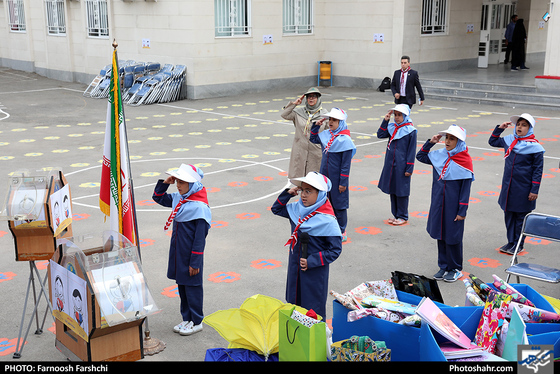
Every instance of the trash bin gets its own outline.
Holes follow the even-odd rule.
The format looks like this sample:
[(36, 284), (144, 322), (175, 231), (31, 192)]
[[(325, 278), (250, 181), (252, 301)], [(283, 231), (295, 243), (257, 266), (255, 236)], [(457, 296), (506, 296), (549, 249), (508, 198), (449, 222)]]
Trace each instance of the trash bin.
[(332, 86), (332, 62), (330, 61), (318, 61), (318, 81), (317, 85), (320, 86)]

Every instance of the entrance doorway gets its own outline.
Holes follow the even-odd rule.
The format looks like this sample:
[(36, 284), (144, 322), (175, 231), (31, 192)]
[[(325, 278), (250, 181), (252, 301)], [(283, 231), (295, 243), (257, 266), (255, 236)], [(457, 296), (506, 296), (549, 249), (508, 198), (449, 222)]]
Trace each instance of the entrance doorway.
[(497, 64), (504, 61), (506, 49), (505, 30), (510, 21), (511, 16), (516, 12), (516, 3), (510, 0), (498, 0), (492, 1), (484, 0), (482, 5), (480, 39), (479, 43), (478, 64), (478, 68), (486, 68), (490, 65)]

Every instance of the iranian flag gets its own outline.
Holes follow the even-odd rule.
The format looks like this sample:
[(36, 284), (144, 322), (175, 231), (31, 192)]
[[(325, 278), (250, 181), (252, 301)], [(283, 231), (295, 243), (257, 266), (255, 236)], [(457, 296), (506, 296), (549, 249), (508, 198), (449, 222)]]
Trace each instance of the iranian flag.
[(135, 221), (128, 156), (128, 147), (118, 70), (116, 47), (113, 52), (111, 76), (111, 88), (108, 103), (101, 178), (100, 195), (100, 208), (103, 213), (110, 217), (110, 229), (120, 233), (130, 240), (132, 244), (137, 245), (137, 240), (135, 230)]

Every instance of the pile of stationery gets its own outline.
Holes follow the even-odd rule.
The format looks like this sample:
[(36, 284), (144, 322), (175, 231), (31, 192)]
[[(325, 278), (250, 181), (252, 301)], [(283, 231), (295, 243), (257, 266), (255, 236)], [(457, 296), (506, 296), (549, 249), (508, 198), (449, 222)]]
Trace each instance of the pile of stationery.
[(399, 300), (396, 290), (391, 279), (377, 281), (365, 282), (352, 289), (344, 294), (340, 294), (333, 290), (329, 291), (332, 296), (343, 305), (350, 310), (348, 317), (349, 322), (357, 320), (367, 316), (373, 316), (388, 321), (411, 326), (420, 326), (420, 319), (415, 313), (416, 305)]

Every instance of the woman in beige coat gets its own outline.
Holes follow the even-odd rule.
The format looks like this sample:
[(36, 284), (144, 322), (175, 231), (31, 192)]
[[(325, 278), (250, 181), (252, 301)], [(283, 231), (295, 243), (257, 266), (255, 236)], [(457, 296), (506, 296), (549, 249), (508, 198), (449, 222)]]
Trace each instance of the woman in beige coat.
[[(295, 134), (292, 147), (288, 174), (288, 178), (292, 179), (301, 177), (312, 171), (319, 171), (321, 162), (322, 152), (319, 144), (314, 144), (309, 141), (310, 131), (313, 122), (317, 121), (327, 111), (322, 108), (320, 91), (316, 88), (312, 87), (304, 94), (284, 107), (281, 117), (287, 120), (293, 121), (295, 129)], [(305, 100), (305, 106), (297, 107)], [(324, 130), (326, 126), (322, 126), (320, 131)]]

